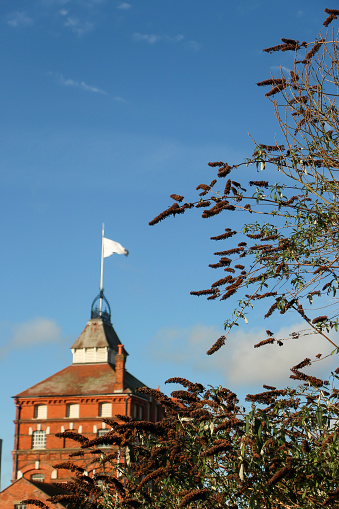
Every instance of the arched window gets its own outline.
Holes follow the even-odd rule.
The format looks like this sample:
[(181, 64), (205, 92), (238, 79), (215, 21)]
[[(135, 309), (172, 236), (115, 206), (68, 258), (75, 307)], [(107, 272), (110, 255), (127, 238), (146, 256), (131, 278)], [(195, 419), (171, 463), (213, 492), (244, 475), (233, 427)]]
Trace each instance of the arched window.
[(30, 477), (31, 480), (34, 481), (40, 482), (44, 482), (45, 478), (44, 474), (38, 473), (34, 474), (33, 473)]

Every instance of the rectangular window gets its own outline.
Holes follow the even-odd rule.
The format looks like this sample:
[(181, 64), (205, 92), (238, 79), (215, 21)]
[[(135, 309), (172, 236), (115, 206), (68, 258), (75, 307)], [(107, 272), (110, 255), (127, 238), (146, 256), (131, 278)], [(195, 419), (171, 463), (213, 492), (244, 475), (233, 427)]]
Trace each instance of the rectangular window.
[[(99, 429), (97, 432), (97, 436), (98, 438), (103, 436), (111, 430), (108, 429)], [(110, 447), (110, 445), (108, 444), (101, 444), (97, 446), (101, 448), (107, 447)]]
[(41, 430), (37, 430), (39, 431), (34, 431), (32, 435), (32, 449), (45, 449), (46, 447), (46, 432)]
[(14, 507), (14, 509), (26, 509), (26, 504), (15, 504)]
[(140, 420), (142, 420), (144, 417), (144, 407), (141, 405), (135, 404), (134, 407), (134, 418)]
[(66, 417), (69, 418), (79, 418), (79, 404), (67, 404), (66, 413)]
[(34, 408), (34, 418), (39, 419), (46, 419), (47, 417), (47, 405), (35, 405)]
[(99, 416), (102, 417), (111, 417), (112, 415), (112, 403), (106, 402), (99, 404)]

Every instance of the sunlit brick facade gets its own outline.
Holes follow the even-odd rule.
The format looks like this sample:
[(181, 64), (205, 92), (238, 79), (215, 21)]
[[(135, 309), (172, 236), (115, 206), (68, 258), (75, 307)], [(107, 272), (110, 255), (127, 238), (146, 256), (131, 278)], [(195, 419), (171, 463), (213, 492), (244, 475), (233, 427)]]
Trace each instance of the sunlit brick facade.
[[(24, 391), (14, 397), (16, 406), (15, 433), (13, 456), (13, 482), (23, 477), (32, 481), (50, 483), (65, 481), (71, 476), (68, 470), (56, 469), (54, 465), (69, 460), (69, 454), (79, 447), (78, 443), (70, 439), (57, 437), (57, 433), (69, 430), (81, 433), (91, 440), (105, 433), (111, 428), (101, 419), (119, 414), (155, 422), (163, 418), (161, 406), (148, 395), (136, 393), (137, 389), (145, 385), (128, 372), (125, 368), (127, 353), (120, 341), (108, 317), (103, 314), (91, 318), (76, 342), (72, 345), (73, 363), (61, 371)], [(90, 464), (90, 455), (76, 460), (91, 476), (95, 470), (95, 465)]]

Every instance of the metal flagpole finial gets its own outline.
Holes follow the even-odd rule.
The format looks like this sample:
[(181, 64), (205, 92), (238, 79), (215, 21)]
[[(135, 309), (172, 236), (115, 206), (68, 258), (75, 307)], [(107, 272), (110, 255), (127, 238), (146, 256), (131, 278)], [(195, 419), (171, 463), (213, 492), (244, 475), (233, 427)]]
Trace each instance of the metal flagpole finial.
[[(111, 323), (111, 309), (108, 301), (105, 296), (103, 292), (100, 292), (95, 298), (92, 303), (91, 310), (91, 319), (101, 318), (105, 323)], [(100, 313), (99, 307), (99, 303), (101, 299), (102, 301), (102, 310)]]

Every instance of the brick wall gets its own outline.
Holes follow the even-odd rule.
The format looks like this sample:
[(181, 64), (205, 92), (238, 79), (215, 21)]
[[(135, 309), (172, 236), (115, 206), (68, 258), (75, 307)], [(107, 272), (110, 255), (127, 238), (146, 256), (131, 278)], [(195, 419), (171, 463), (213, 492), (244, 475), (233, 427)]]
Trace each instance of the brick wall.
[[(23, 499), (37, 499), (45, 503), (46, 503), (49, 496), (47, 495), (33, 484), (25, 479), (22, 478), (11, 485), (0, 493), (0, 505), (1, 509), (14, 509), (15, 505), (20, 503)], [(64, 506), (60, 504), (53, 504), (53, 508), (58, 509), (64, 509)]]
[[(13, 475), (11, 479), (15, 480), (15, 467), (18, 475), (30, 479), (32, 474), (43, 474), (45, 482), (54, 482), (69, 479), (71, 473), (66, 470), (55, 470), (54, 465), (69, 460), (69, 454), (80, 447), (74, 440), (57, 437), (56, 434), (68, 430), (81, 433), (91, 440), (97, 437), (97, 431), (105, 427), (99, 414), (99, 403), (112, 402), (112, 415), (127, 415), (140, 419), (153, 421), (162, 419), (162, 409), (154, 400), (149, 401), (132, 394), (125, 393), (113, 395), (92, 397), (76, 397), (38, 398), (18, 398), (17, 403), (21, 405), (19, 428), (18, 450), (16, 452), (16, 436), (14, 445), (13, 458)], [(46, 432), (46, 447), (42, 449), (32, 449), (32, 443), (33, 433), (40, 430)], [(66, 408), (69, 403), (79, 403), (79, 418), (66, 418)], [(34, 409), (35, 405), (47, 405), (47, 418), (42, 419), (34, 418)], [(87, 469), (89, 455), (80, 460), (76, 460), (82, 467)], [(19, 422), (15, 421), (16, 430)], [(88, 473), (94, 469), (92, 465)], [(107, 424), (106, 429), (110, 429)]]

